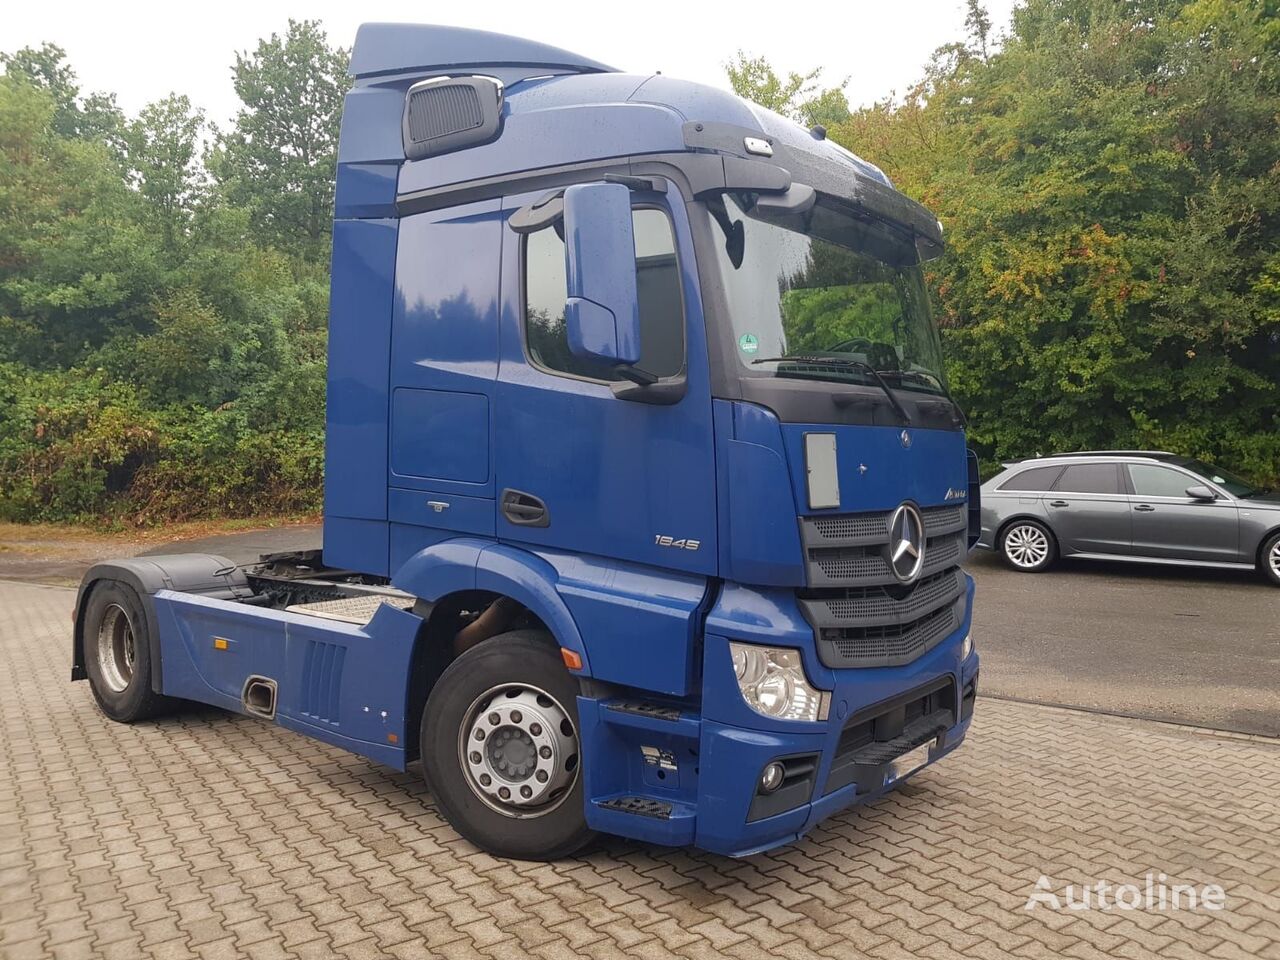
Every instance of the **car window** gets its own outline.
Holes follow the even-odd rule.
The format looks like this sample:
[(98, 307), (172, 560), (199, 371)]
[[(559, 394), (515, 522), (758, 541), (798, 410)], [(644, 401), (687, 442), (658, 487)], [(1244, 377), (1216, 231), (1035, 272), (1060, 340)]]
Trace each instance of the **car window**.
[(1060, 465), (1028, 469), (1016, 474), (1000, 485), (999, 490), (1022, 491), (1047, 491), (1051, 489), (1054, 482), (1063, 469)]
[[(637, 287), (641, 332), (641, 358), (637, 367), (661, 377), (675, 377), (684, 367), (684, 330), (682, 292), (671, 223), (665, 212), (650, 207), (633, 210), (633, 226), (637, 261)], [(554, 226), (531, 233), (525, 240), (525, 326), (529, 354), (533, 362), (553, 372), (597, 380), (620, 380), (614, 371), (575, 356), (569, 349), (564, 314), (567, 291), (565, 244)]]
[(1127, 467), (1137, 496), (1186, 498), (1185, 490), (1189, 487), (1195, 485), (1197, 481), (1181, 472), (1162, 466), (1132, 464)]
[(1116, 464), (1079, 464), (1068, 466), (1052, 489), (1056, 492), (1104, 494), (1117, 494), (1121, 492), (1119, 472)]

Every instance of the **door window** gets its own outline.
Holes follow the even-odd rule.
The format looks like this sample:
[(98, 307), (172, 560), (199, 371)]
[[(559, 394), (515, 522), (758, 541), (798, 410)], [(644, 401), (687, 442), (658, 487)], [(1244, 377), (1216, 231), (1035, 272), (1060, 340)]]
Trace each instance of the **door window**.
[(1051, 489), (1053, 483), (1063, 469), (1060, 465), (1028, 469), (1018, 474), (1003, 483), (999, 489), (1003, 491), (1046, 491)]
[[(671, 222), (665, 212), (654, 208), (637, 208), (632, 212), (636, 254), (637, 280), (641, 334), (641, 357), (637, 367), (661, 378), (677, 376), (684, 367), (684, 327), (682, 289)], [(569, 348), (564, 314), (567, 295), (565, 247), (558, 223), (528, 235), (524, 240), (525, 290), (525, 333), (529, 357), (534, 364), (555, 373), (588, 379), (608, 381), (622, 378), (611, 369), (573, 355)]]
[(1162, 466), (1131, 464), (1128, 468), (1136, 495), (1144, 497), (1168, 497), (1186, 499), (1185, 489), (1197, 483), (1194, 479), (1178, 471)]
[(1054, 492), (1067, 493), (1114, 494), (1119, 494), (1121, 490), (1118, 466), (1114, 464), (1075, 464), (1067, 467), (1062, 476), (1053, 487)]

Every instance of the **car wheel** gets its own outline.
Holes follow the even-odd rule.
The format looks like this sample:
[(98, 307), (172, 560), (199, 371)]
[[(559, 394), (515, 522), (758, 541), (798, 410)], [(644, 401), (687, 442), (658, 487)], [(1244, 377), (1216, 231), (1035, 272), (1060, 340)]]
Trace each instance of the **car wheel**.
[(94, 698), (105, 715), (118, 722), (129, 723), (149, 718), (163, 711), (173, 701), (153, 692), (151, 680), (152, 670), (150, 640), (145, 612), (137, 593), (127, 584), (112, 580), (101, 580), (94, 585), (89, 595), (84, 613), (82, 641), (85, 667)]
[(1057, 550), (1053, 535), (1045, 525), (1032, 520), (1019, 520), (1013, 522), (1002, 532), (998, 550), (1008, 565), (1021, 572), (1039, 572), (1049, 567), (1056, 558)]
[(1260, 566), (1265, 576), (1275, 585), (1280, 585), (1280, 530), (1268, 538), (1263, 544), (1260, 555)]
[(482, 849), (499, 856), (532, 860), (554, 860), (573, 854), (595, 835), (586, 824), (577, 709), (578, 682), (567, 672), (554, 641), (544, 631), (520, 630), (494, 636), (463, 653), (445, 670), (429, 696), (421, 724), (421, 752), (426, 782), (443, 815), (460, 834)]

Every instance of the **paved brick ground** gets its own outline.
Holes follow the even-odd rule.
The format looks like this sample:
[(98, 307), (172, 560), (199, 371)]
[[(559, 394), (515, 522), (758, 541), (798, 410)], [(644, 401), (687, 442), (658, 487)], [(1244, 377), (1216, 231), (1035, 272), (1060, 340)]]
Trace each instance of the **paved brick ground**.
[[(109, 723), (96, 711), (86, 685), (67, 683), (69, 591), (0, 582), (0, 957), (494, 957), (871, 957), (1280, 958), (1280, 744), (984, 699), (965, 750), (870, 808), (837, 817), (795, 847), (741, 861), (611, 841), (572, 861), (551, 865), (502, 862), (474, 850), (441, 821), (418, 781), (253, 720), (204, 711), (132, 728)], [(1130, 883), (1151, 869), (1184, 883), (1220, 883), (1229, 896), (1224, 912), (1024, 911), (1035, 880), (1045, 873), (1056, 888), (1099, 879)]]

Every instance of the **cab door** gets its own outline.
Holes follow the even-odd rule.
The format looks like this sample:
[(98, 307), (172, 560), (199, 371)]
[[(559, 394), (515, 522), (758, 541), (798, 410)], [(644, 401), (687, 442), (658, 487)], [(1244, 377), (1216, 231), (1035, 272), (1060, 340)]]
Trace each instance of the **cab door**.
[[(570, 353), (563, 319), (567, 288), (564, 244), (559, 222), (523, 236), (504, 225), (501, 287), (500, 360), (496, 390), (495, 453), (498, 502), (497, 535), (502, 540), (642, 563), (700, 574), (715, 574), (717, 553), (713, 428), (703, 319), (689, 228), (677, 186), (670, 184), (666, 193), (636, 191), (632, 194), (641, 332), (641, 358), (638, 367), (660, 377), (656, 388), (642, 389)], [(509, 197), (502, 203), (505, 218), (546, 192)]]
[(1124, 555), (1130, 553), (1132, 536), (1129, 505), (1120, 465), (1116, 463), (1078, 463), (1067, 466), (1043, 499), (1048, 519), (1065, 553), (1096, 553)]

